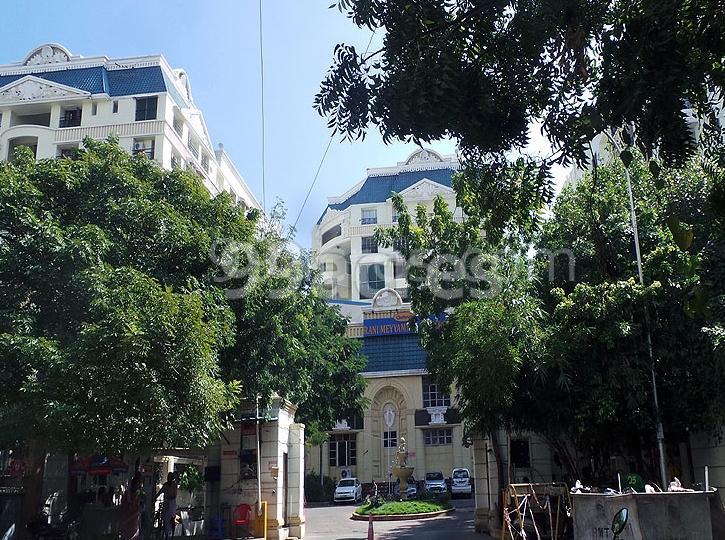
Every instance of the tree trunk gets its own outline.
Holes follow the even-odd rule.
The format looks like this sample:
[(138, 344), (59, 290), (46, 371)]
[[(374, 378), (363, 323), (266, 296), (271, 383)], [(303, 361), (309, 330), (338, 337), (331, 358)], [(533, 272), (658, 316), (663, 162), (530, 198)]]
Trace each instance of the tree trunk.
[(22, 485), (24, 492), (21, 513), (21, 521), (18, 530), (20, 540), (25, 540), (30, 538), (27, 529), (27, 524), (37, 517), (38, 513), (43, 509), (43, 482), (47, 452), (43, 444), (37, 440), (33, 440), (28, 442), (25, 453), (25, 462), (26, 466), (25, 473), (22, 479)]
[[(508, 477), (504, 482), (504, 470), (501, 452), (496, 431), (492, 430), (489, 434), (489, 436), (495, 459), (498, 478), (498, 487), (496, 499), (496, 504), (494, 509), (495, 513), (495, 522), (497, 527), (501, 527), (502, 523), (502, 515), (504, 486), (508, 483)], [(485, 459), (489, 459), (487, 455)]]
[(78, 503), (78, 497), (77, 488), (78, 484), (77, 477), (70, 473), (72, 467), (75, 462), (75, 454), (69, 453), (67, 457), (68, 469), (66, 493), (67, 493), (66, 502), (67, 500), (67, 514), (70, 519), (74, 519), (80, 515), (80, 506)]

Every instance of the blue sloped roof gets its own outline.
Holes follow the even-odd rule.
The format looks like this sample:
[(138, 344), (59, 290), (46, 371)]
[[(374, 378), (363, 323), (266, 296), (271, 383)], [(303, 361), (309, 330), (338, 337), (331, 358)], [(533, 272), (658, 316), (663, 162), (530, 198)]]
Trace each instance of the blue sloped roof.
[(20, 75), (8, 75), (0, 76), (0, 87), (4, 86), (17, 80), (29, 75), (75, 88), (92, 94), (107, 93), (113, 97), (137, 94), (167, 92), (167, 86), (160, 66), (155, 66), (117, 70), (107, 70), (104, 66), (79, 68), (48, 72), (28, 73)]
[(359, 190), (343, 202), (328, 205), (318, 221), (319, 225), (327, 209), (343, 210), (354, 204), (364, 204), (384, 202), (394, 193), (399, 193), (425, 178), (448, 187), (452, 187), (453, 170), (449, 168), (441, 169), (403, 172), (391, 175), (368, 177)]
[(162, 69), (158, 66), (135, 68), (120, 70), (112, 70), (107, 72), (110, 96), (120, 96), (137, 94), (165, 92), (167, 89), (163, 76)]
[(363, 372), (375, 372), (401, 370), (426, 369), (426, 353), (420, 344), (418, 334), (404, 334), (398, 335), (363, 338), (362, 354), (367, 357), (367, 365)]

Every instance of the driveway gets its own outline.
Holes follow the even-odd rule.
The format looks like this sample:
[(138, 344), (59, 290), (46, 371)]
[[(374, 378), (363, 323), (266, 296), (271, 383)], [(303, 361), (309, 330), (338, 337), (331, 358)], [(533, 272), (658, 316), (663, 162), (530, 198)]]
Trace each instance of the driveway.
[[(457, 511), (442, 517), (423, 520), (374, 522), (375, 540), (406, 539), (443, 540), (491, 540), (489, 536), (475, 533), (473, 522), (474, 505), (471, 498), (451, 501)], [(306, 540), (367, 540), (368, 522), (352, 521), (350, 516), (355, 507), (352, 505), (306, 508)]]

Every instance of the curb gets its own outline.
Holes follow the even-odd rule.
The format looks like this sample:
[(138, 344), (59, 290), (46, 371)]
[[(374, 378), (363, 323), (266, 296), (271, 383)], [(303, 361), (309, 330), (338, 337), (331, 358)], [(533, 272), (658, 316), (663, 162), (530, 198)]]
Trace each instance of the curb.
[[(410, 514), (375, 515), (371, 516), (373, 521), (398, 521), (413, 520), (428, 519), (437, 517), (451, 513), (455, 511), (453, 507), (449, 509), (433, 512)], [(353, 512), (353, 513), (350, 519), (358, 521), (369, 521), (369, 515), (360, 514)]]

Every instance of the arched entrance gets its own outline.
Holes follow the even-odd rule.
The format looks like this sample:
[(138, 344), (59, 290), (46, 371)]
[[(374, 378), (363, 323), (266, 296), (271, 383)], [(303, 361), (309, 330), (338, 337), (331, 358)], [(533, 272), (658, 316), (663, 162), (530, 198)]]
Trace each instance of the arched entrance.
[(376, 481), (388, 481), (392, 459), (395, 455), (400, 438), (407, 437), (408, 429), (408, 410), (406, 401), (402, 392), (394, 386), (385, 386), (378, 391), (373, 400), (370, 407), (372, 430), (372, 463), (373, 475)]

